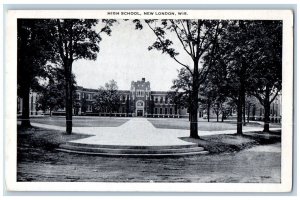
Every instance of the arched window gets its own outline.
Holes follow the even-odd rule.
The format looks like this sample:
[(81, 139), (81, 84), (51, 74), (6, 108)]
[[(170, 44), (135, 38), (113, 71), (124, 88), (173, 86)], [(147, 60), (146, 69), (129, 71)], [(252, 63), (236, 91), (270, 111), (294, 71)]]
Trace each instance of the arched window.
[(143, 107), (144, 106), (144, 102), (142, 100), (138, 100), (136, 103), (136, 106), (139, 107)]

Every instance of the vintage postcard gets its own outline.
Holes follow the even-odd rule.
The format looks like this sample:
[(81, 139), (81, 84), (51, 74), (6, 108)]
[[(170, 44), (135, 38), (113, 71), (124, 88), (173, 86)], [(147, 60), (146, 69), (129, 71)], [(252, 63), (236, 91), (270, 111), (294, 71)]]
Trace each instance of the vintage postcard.
[(290, 192), (292, 187), (293, 112), (293, 13), (289, 10), (76, 10), (8, 10), (5, 37), (6, 44), (5, 87), (5, 182), (8, 191), (146, 191), (169, 192)]

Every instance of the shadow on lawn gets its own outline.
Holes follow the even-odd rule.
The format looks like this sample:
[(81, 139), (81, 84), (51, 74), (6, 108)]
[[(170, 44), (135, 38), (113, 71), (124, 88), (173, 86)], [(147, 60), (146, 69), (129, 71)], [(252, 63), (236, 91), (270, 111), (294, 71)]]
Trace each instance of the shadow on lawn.
[(68, 135), (61, 131), (51, 130), (33, 127), (24, 129), (19, 126), (17, 128), (17, 144), (18, 148), (24, 147), (37, 148), (42, 148), (45, 150), (53, 150), (63, 143), (66, 143), (67, 141), (81, 139), (86, 138), (91, 136), (93, 135), (80, 134), (76, 134), (74, 133), (70, 135)]
[(249, 132), (242, 135), (230, 134), (211, 135), (207, 136), (200, 136), (200, 139), (195, 139), (187, 137), (183, 137), (179, 139), (181, 139), (188, 142), (198, 143), (200, 147), (201, 146), (212, 154), (227, 153), (235, 152), (250, 148), (254, 146), (263, 145), (273, 144), (279, 142), (281, 142), (281, 131), (275, 131), (268, 133), (267, 133), (259, 131), (255, 132)]
[[(281, 141), (281, 131), (277, 131), (268, 133), (258, 131), (256, 132), (250, 132), (246, 133), (242, 136), (233, 134), (225, 134), (204, 136), (200, 136), (200, 139), (194, 139), (187, 137), (179, 138), (185, 141), (196, 143), (203, 147), (212, 154), (226, 153), (235, 152), (255, 146), (260, 145), (264, 145), (273, 144)], [(53, 151), (58, 148), (60, 144), (66, 143), (68, 141), (80, 139), (89, 137), (93, 135), (76, 134), (66, 135), (64, 132), (39, 128), (32, 127), (32, 128), (23, 129), (18, 125), (17, 145), (19, 149), (30, 148), (37, 148), (42, 150)]]

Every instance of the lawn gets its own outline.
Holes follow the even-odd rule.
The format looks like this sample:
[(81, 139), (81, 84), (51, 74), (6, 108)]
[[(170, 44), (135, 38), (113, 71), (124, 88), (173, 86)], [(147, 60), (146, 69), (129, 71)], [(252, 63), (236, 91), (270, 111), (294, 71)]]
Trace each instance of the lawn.
[[(188, 119), (148, 119), (148, 121), (152, 123), (156, 128), (169, 129), (180, 129), (189, 130), (190, 128), (190, 123)], [(236, 122), (232, 121), (216, 122), (217, 121), (206, 122), (208, 121), (200, 120), (202, 121), (198, 121), (198, 129), (201, 131), (216, 131), (231, 130), (235, 130), (236, 128)], [(264, 128), (262, 127), (264, 126), (259, 123), (255, 122), (249, 122), (251, 123), (246, 123), (248, 124), (242, 128), (245, 129), (256, 127), (259, 127)], [(269, 126), (272, 127), (280, 127), (280, 125), (273, 124)]]
[[(116, 127), (120, 126), (129, 120), (130, 119), (125, 118), (105, 117), (73, 117), (73, 127)], [(54, 116), (50, 117), (41, 117), (31, 118), (31, 122), (36, 123), (38, 123), (50, 125), (54, 125), (58, 126), (65, 127), (65, 117), (57, 116)]]
[[(60, 144), (70, 140), (79, 139), (88, 136), (79, 134), (65, 135), (62, 132), (38, 128), (22, 129), (18, 127), (17, 146), (17, 181), (34, 181), (41, 182), (45, 181), (58, 182), (137, 182), (220, 182), (274, 183), (280, 183), (281, 160), (280, 145), (280, 132), (271, 134), (266, 137), (258, 132), (249, 133), (245, 136), (225, 135), (206, 136), (202, 139), (193, 142), (197, 142), (212, 152), (208, 155), (161, 159), (155, 158), (131, 158), (90, 156), (56, 151), (56, 147)], [(271, 151), (262, 151), (256, 148), (271, 149)], [(189, 138), (183, 138), (182, 139), (189, 140)], [(278, 150), (273, 152), (272, 149)]]
[[(116, 127), (120, 126), (126, 122), (130, 120), (130, 118), (112, 117), (92, 117), (74, 116), (73, 119), (73, 127)], [(148, 121), (152, 123), (154, 127), (158, 128), (167, 129), (179, 129), (190, 130), (190, 125), (189, 120), (185, 118), (175, 119), (171, 118), (165, 119), (167, 118), (162, 118), (158, 119), (148, 118)], [(232, 121), (217, 122), (213, 121), (209, 122), (202, 120), (197, 123), (198, 125), (199, 131), (215, 131), (232, 130), (236, 130), (236, 122)], [(31, 118), (31, 122), (35, 123), (39, 123), (43, 124), (60, 126), (61, 127), (65, 127), (65, 117), (61, 116), (54, 116), (50, 117), (37, 117)], [(251, 122), (242, 128), (247, 129), (255, 127), (259, 127), (263, 128), (263, 125), (257, 122)], [(280, 127), (280, 124), (270, 124), (270, 127)]]

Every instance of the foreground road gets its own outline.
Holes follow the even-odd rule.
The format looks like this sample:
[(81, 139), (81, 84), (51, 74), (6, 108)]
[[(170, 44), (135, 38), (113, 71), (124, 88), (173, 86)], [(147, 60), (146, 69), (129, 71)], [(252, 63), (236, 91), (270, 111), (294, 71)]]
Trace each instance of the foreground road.
[(280, 183), (281, 159), (281, 144), (277, 143), (270, 145), (258, 146), (235, 153), (214, 155), (198, 156), (194, 156), (185, 158), (161, 159), (131, 158), (123, 158), (101, 157), (72, 154), (54, 151), (49, 151), (37, 148), (25, 147), (18, 148), (18, 164), (17, 168), (18, 172), (17, 177), (18, 181), (63, 181), (96, 182), (180, 182), (229, 182)]

